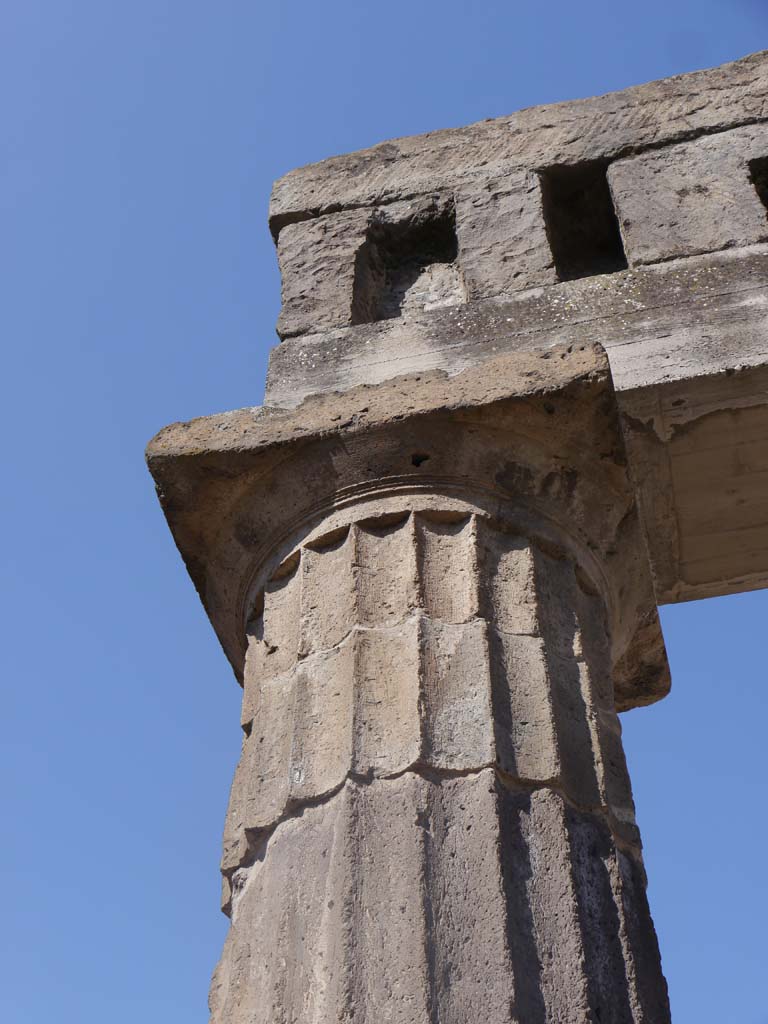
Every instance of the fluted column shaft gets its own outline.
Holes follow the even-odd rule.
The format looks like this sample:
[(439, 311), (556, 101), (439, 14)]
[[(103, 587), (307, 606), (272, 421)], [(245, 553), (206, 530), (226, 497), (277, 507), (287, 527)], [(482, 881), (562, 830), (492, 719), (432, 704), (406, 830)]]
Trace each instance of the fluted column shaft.
[(613, 690), (607, 599), (598, 567), (572, 543), (552, 543), (552, 529), (521, 528), (459, 500), (443, 502), (436, 496), (417, 502), (405, 497), (376, 512), (361, 508), (312, 531), (289, 553), (256, 596), (248, 630), (242, 721), (245, 737), (228, 810), (223, 856), (224, 902), (233, 924), (210, 994), (214, 1024), (358, 1023), (533, 1024), (661, 1024), (668, 1019), (666, 989), (645, 896), (645, 881)]

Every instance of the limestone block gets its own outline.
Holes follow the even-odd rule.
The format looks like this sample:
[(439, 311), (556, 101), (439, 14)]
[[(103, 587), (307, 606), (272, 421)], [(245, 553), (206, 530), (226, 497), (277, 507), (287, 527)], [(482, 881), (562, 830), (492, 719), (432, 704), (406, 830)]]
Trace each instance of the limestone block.
[(355, 705), (353, 771), (357, 774), (389, 775), (402, 772), (419, 760), (421, 745), (418, 684), (420, 657), (417, 617), (412, 617), (393, 628), (363, 629), (355, 633), (355, 660), (354, 665)]
[(481, 535), (482, 571), (482, 605), (485, 615), (494, 618), (499, 631), (510, 634), (537, 635), (537, 624), (536, 588), (534, 574), (534, 552), (524, 537), (516, 536), (513, 532), (490, 529), (486, 523), (480, 522), (479, 527)]
[(332, 648), (342, 642), (357, 622), (357, 592), (358, 584), (355, 553), (356, 533), (346, 527), (339, 536), (333, 535), (319, 544), (305, 547), (301, 557), (301, 614), (299, 655), (304, 658), (314, 652)]
[(247, 630), (247, 667), (244, 673), (244, 689), (241, 722), (244, 726), (252, 721), (258, 704), (258, 681), (279, 676), (293, 667), (299, 638), (300, 616), (301, 582), (297, 577), (298, 559), (288, 561), (281, 569), (280, 573), (272, 577), (261, 596), (259, 609), (249, 622)]
[(517, 172), (499, 179), (483, 180), (465, 185), (456, 194), (456, 216), (461, 268), (468, 298), (472, 300), (498, 296), (537, 286), (554, 283), (557, 279), (545, 228), (539, 177), (535, 174)]
[(552, 698), (548, 683), (545, 651), (540, 639), (493, 630), (490, 634), (490, 666), (494, 721), (494, 736), (497, 763), (502, 770), (511, 776), (535, 781), (556, 780), (562, 772)]
[(279, 573), (272, 576), (264, 591), (261, 635), (262, 645), (259, 649), (263, 673), (268, 676), (276, 676), (291, 667), (294, 661), (299, 635), (300, 597), (301, 593), (300, 580), (297, 575), (298, 559), (293, 559), (282, 565)]
[[(289, 807), (301, 806), (331, 792), (341, 784), (349, 772), (354, 742), (354, 694), (353, 690), (355, 649), (351, 641), (298, 661), (294, 675), (294, 717), (287, 725), (290, 738), (290, 749), (278, 769), (288, 776), (289, 792), (287, 803)], [(264, 743), (272, 743), (272, 737), (265, 737)]]
[(281, 231), (277, 243), (282, 282), (282, 308), (278, 323), (278, 334), (283, 338), (361, 323), (377, 321), (465, 302), (466, 294), (458, 263), (454, 201), (450, 196), (428, 195), (376, 208), (340, 212), (289, 224)]
[(629, 260), (633, 266), (768, 241), (768, 216), (751, 176), (750, 162), (768, 158), (768, 125), (753, 125), (617, 161), (609, 168), (608, 176)]
[(287, 225), (279, 234), (278, 253), (283, 285), (283, 303), (277, 330), (282, 338), (422, 312), (556, 281), (556, 277), (545, 229), (538, 175), (531, 173), (466, 185), (455, 199), (447, 196), (425, 196), (372, 209), (340, 212)]
[(232, 785), (225, 822), (223, 846), (222, 871), (229, 873), (247, 857), (249, 849), (248, 831), (259, 831), (272, 826), (283, 815), (289, 796), (289, 773), (291, 742), (293, 733), (294, 689), (292, 673), (263, 680), (259, 688), (255, 725), (245, 737)]
[(278, 243), (278, 254), (282, 283), (282, 308), (277, 326), (278, 334), (282, 337), (347, 325), (353, 322), (352, 313), (354, 294), (356, 255), (364, 243), (370, 213), (354, 210), (288, 225), (281, 231)]
[(401, 622), (418, 604), (418, 584), (416, 550), (413, 523), (407, 515), (402, 515), (392, 524), (385, 518), (358, 523), (355, 528), (356, 544), (357, 595), (358, 624), (365, 627), (384, 626)]

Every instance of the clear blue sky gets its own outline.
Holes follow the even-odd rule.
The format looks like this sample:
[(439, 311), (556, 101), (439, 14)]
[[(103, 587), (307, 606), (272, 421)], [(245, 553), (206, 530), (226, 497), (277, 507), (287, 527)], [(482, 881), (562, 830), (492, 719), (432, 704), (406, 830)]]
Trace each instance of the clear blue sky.
[[(260, 402), (279, 299), (279, 281), (265, 217), (271, 181), (294, 166), (393, 137), (509, 113), (522, 106), (588, 95), (719, 63), (768, 46), (768, 4), (763, 0), (692, 0), (503, 2), (298, 0), (281, 5), (229, 0), (6, 0), (2, 12), (0, 241), (3, 344), (4, 525), (2, 606), (3, 938), (0, 1020), (9, 1024), (204, 1023), (209, 976), (224, 938), (226, 922), (217, 909), (220, 834), (229, 783), (239, 746), (239, 692), (171, 541), (142, 460), (145, 442), (166, 422)], [(675, 1024), (767, 1024), (766, 946), (766, 593), (664, 609), (663, 618), (674, 677), (674, 694), (659, 706), (624, 717), (625, 732)]]

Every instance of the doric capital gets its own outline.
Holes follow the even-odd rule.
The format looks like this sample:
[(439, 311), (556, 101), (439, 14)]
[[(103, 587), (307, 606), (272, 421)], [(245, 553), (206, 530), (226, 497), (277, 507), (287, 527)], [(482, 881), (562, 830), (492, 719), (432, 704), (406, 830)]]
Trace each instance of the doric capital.
[(609, 609), (616, 702), (619, 709), (653, 702), (669, 690), (667, 665), (633, 487), (629, 478), (607, 359), (599, 346), (508, 354), (450, 377), (439, 370), (307, 400), (295, 410), (247, 409), (166, 427), (149, 445), (148, 459), (170, 527), (237, 677), (243, 679), (247, 624), (262, 588), (305, 546), (361, 520), (413, 511), (437, 514), (472, 514), (497, 528), (527, 536), (573, 560), (586, 584), (601, 593)]

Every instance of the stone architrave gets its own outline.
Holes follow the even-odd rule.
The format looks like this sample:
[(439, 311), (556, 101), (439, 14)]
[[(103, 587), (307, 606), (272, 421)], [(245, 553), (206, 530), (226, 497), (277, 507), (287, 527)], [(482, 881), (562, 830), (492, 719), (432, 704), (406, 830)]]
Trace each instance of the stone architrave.
[(232, 926), (211, 990), (212, 1021), (219, 1024), (490, 1022), (660, 1024), (669, 1019), (666, 989), (645, 893), (645, 878), (617, 711), (656, 700), (668, 691), (667, 666), (645, 548), (606, 356), (597, 345), (508, 355), (452, 378), (438, 371), (308, 400), (294, 410), (250, 409), (165, 428), (149, 446), (149, 461), (171, 529), (243, 688), (243, 751), (233, 784), (223, 841), (224, 906)]

